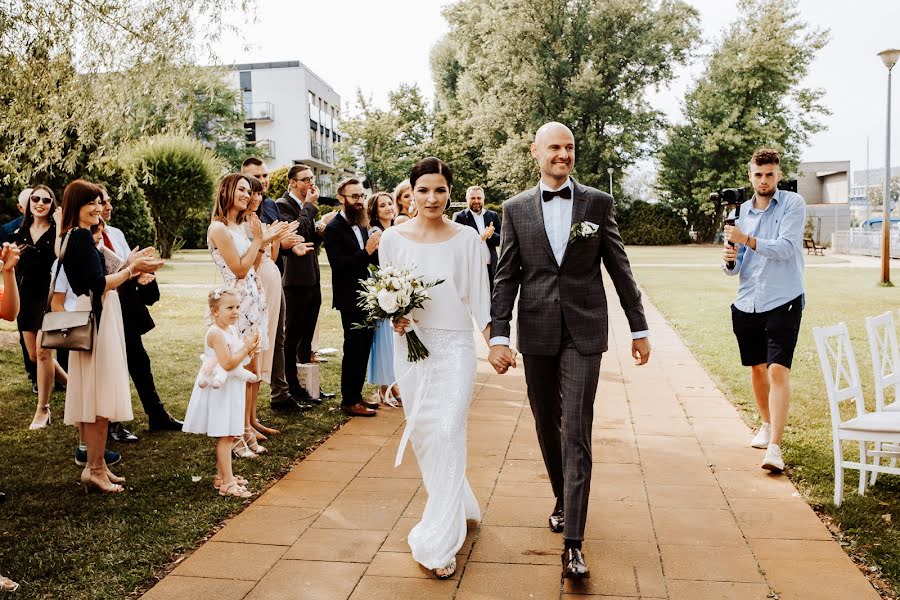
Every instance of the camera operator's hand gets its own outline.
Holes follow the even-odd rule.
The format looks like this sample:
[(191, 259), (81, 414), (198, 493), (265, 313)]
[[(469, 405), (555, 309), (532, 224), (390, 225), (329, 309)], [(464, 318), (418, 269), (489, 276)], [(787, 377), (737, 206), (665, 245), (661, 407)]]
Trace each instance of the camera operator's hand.
[(648, 336), (642, 338), (634, 339), (632, 342), (632, 355), (635, 359), (635, 364), (639, 366), (647, 363), (649, 359), (651, 350)]
[(737, 226), (725, 225), (724, 230), (724, 234), (725, 240), (733, 242), (737, 244), (746, 245), (749, 239), (749, 235), (740, 230)]
[(723, 248), (723, 252), (722, 255), (724, 263), (732, 263), (736, 262), (738, 251), (737, 247), (726, 244)]

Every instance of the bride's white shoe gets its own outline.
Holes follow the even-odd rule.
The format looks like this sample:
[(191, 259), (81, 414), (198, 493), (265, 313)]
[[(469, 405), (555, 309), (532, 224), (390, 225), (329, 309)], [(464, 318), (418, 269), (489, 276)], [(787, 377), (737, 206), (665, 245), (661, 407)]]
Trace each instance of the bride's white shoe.
[(447, 579), (451, 577), (455, 574), (457, 563), (454, 557), (449, 564), (442, 568), (432, 569), (432, 572), (440, 579)]

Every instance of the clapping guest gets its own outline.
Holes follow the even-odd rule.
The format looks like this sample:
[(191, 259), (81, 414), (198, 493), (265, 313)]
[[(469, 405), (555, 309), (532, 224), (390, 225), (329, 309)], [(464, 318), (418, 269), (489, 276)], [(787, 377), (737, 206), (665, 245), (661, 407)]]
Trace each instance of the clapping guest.
[[(10, 238), (20, 227), (24, 217), (24, 213), (29, 201), (33, 189), (29, 187), (21, 191), (17, 200), (17, 208), (21, 214), (16, 218), (0, 227), (0, 245), (9, 242)], [(19, 341), (23, 359), (23, 363), (25, 370), (32, 385), (32, 390), (35, 395), (38, 396), (37, 381), (37, 366), (29, 357), (29, 355), (22, 332), (20, 330), (19, 335)]]
[[(277, 223), (264, 230), (257, 215), (249, 211), (251, 185), (248, 177), (236, 172), (227, 175), (220, 181), (215, 201), (212, 222), (208, 229), (207, 241), (215, 264), (219, 267), (226, 286), (233, 288), (240, 294), (240, 316), (237, 327), (240, 337), (258, 335), (261, 349), (265, 350), (268, 343), (268, 319), (265, 293), (257, 281), (257, 268), (261, 262), (266, 246), (282, 237), (288, 228), (288, 223)], [(239, 458), (253, 458), (267, 449), (258, 444), (251, 426), (252, 404), (248, 401), (245, 408), (244, 435), (237, 439), (233, 451)], [(255, 374), (259, 373), (258, 355), (245, 368)], [(243, 226), (245, 220), (249, 225), (252, 241)], [(248, 387), (246, 400), (250, 399)]]
[(398, 225), (407, 221), (416, 216), (416, 208), (412, 188), (408, 179), (398, 184), (395, 188), (393, 194), (396, 205), (396, 215), (394, 224)]
[(50, 424), (51, 415), (49, 402), (54, 380), (62, 384), (67, 383), (66, 374), (55, 360), (51, 351), (40, 347), (40, 330), (50, 290), (51, 267), (56, 257), (54, 250), (56, 228), (52, 215), (56, 208), (56, 199), (50, 188), (37, 184), (33, 189), (26, 206), (22, 225), (10, 239), (20, 247), (21, 255), (16, 271), (21, 302), (17, 323), (24, 340), (30, 361), (37, 362), (38, 401), (36, 411), (29, 429), (33, 430), (44, 429)]
[[(180, 431), (182, 423), (169, 414), (160, 398), (155, 385), (150, 358), (143, 344), (142, 337), (156, 326), (147, 308), (160, 300), (160, 293), (155, 274), (148, 273), (131, 280), (117, 289), (122, 310), (127, 356), (128, 371), (148, 419), (150, 431)], [(112, 203), (105, 186), (99, 186), (103, 192), (101, 217), (105, 225), (101, 233), (101, 241), (104, 246), (115, 253), (121, 260), (126, 260), (132, 249), (121, 230), (109, 224), (113, 213)], [(119, 442), (137, 442), (137, 438), (120, 423), (111, 423), (110, 438)]]
[[(267, 329), (268, 337), (267, 346), (260, 356), (260, 380), (271, 385), (276, 344), (277, 330), (279, 326), (279, 315), (283, 313), (282, 303), (283, 295), (281, 284), (281, 274), (275, 262), (278, 258), (282, 237), (275, 243), (271, 243), (262, 249), (261, 259), (257, 268), (258, 281), (264, 290), (267, 304)], [(265, 436), (279, 433), (279, 431), (265, 426), (259, 422), (256, 409), (259, 389), (259, 381), (248, 385), (249, 394), (248, 399), (251, 405), (250, 423), (256, 438), (260, 441), (266, 440)], [(261, 212), (264, 186), (260, 180), (250, 175), (245, 175), (251, 185), (251, 197), (247, 214), (256, 214), (262, 222)], [(297, 223), (290, 223), (283, 236), (291, 235), (296, 231)], [(249, 223), (245, 223), (245, 230), (252, 239)], [(263, 231), (270, 226), (263, 223)], [(283, 371), (283, 361), (281, 365)]]
[[(19, 310), (19, 296), (14, 274), (14, 270), (19, 258), (19, 248), (4, 242), (0, 248), (0, 271), (2, 271), (2, 278), (3, 286), (0, 298), (0, 319), (10, 321), (16, 318)], [(20, 584), (0, 574), (0, 592), (14, 592), (18, 590)], [(0, 499), (5, 499), (5, 494), (0, 493)]]
[(362, 392), (373, 336), (372, 329), (354, 327), (364, 321), (363, 310), (358, 306), (359, 292), (362, 288), (360, 281), (369, 277), (369, 265), (378, 265), (378, 249), (381, 233), (376, 231), (370, 235), (365, 227), (366, 215), (366, 196), (359, 179), (344, 179), (338, 186), (337, 191), (342, 210), (325, 228), (324, 244), (332, 272), (333, 307), (340, 312), (344, 337), (341, 379), (341, 410), (349, 415), (370, 417), (375, 415), (374, 408), (362, 399)]
[[(393, 327), (389, 319), (382, 319), (375, 328), (368, 366), (368, 382), (380, 386), (380, 392), (379, 401), (388, 404), (402, 406), (398, 388), (395, 384), (396, 380), (393, 361), (394, 351)], [(375, 194), (369, 198), (367, 207), (370, 235), (376, 231), (384, 232), (392, 226), (394, 221), (394, 201), (390, 194), (383, 192)], [(387, 400), (389, 387), (393, 400)]]
[(66, 424), (83, 425), (88, 462), (79, 479), (87, 492), (89, 485), (107, 493), (123, 492), (124, 479), (113, 474), (106, 465), (104, 457), (109, 421), (129, 421), (133, 418), (127, 374), (125, 339), (121, 310), (116, 289), (141, 273), (154, 273), (163, 263), (154, 258), (154, 248), (131, 252), (121, 271), (106, 275), (105, 261), (96, 246), (89, 228), (99, 224), (102, 205), (102, 189), (84, 180), (75, 180), (66, 187), (63, 197), (61, 236), (61, 259), (73, 291), (77, 297), (77, 309), (93, 311), (96, 327), (91, 351), (71, 352), (64, 420)]
[(469, 226), (477, 230), (482, 241), (482, 250), (488, 270), (490, 287), (493, 291), (493, 283), (497, 261), (497, 249), (500, 243), (500, 231), (501, 225), (497, 212), (483, 208), (485, 196), (484, 191), (480, 186), (470, 186), (466, 192), (467, 209), (455, 214), (453, 221)]

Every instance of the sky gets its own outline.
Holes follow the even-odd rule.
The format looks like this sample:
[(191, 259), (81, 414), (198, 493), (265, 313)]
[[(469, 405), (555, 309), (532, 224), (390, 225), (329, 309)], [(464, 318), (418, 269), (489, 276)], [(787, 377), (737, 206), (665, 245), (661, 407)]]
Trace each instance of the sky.
[[(431, 47), (449, 30), (440, 12), (449, 0), (391, 0), (383, 3), (370, 0), (330, 0), (326, 2), (298, 2), (294, 0), (257, 0), (256, 22), (242, 26), (244, 45), (230, 39), (216, 47), (219, 63), (231, 63), (299, 60), (336, 89), (344, 105), (355, 100), (357, 88), (380, 105), (386, 105), (388, 92), (402, 83), (417, 83), (429, 99), (434, 95), (429, 58)], [(900, 0), (799, 0), (801, 18), (817, 28), (830, 30), (830, 41), (812, 64), (805, 86), (825, 89), (824, 102), (833, 114), (822, 119), (828, 128), (814, 137), (801, 156), (804, 161), (827, 161), (850, 160), (853, 171), (866, 168), (868, 139), (870, 169), (884, 166), (885, 151), (887, 70), (877, 55), (881, 50), (900, 47)], [(700, 13), (704, 40), (714, 41), (737, 15), (735, 3), (728, 0), (688, 0)], [(679, 72), (677, 80), (661, 93), (651, 95), (651, 102), (676, 122), (680, 119), (680, 99), (702, 70), (702, 57)], [(900, 108), (892, 111), (892, 163), (900, 166)], [(900, 106), (900, 65), (894, 72), (893, 106)]]

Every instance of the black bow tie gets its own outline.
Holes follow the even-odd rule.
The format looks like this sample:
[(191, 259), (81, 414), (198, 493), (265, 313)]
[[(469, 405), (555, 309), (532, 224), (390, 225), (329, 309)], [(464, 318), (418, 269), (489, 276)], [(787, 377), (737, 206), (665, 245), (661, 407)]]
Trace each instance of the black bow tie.
[(572, 193), (571, 186), (567, 186), (557, 191), (543, 190), (542, 193), (542, 198), (544, 202), (547, 202), (558, 196), (564, 199), (572, 199)]

